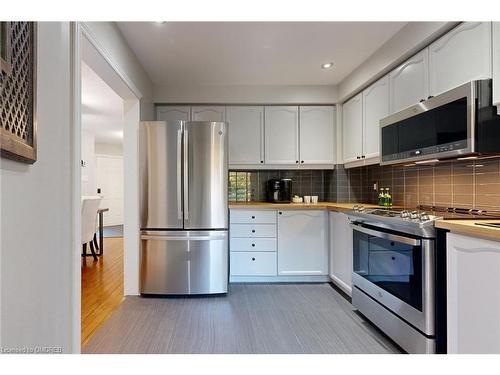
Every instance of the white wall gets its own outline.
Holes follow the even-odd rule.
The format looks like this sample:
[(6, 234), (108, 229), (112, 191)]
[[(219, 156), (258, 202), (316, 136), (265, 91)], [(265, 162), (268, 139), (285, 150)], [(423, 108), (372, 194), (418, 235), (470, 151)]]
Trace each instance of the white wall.
[(81, 135), (81, 158), (86, 163), (85, 167), (81, 167), (81, 195), (86, 196), (95, 195), (97, 186), (96, 176), (95, 139), (95, 134), (86, 130), (82, 130)]
[(70, 46), (69, 23), (50, 23), (40, 22), (38, 26), (37, 111), (38, 133), (38, 159), (34, 165), (28, 165), (0, 158), (1, 193), (1, 247), (0, 251), (1, 345), (5, 348), (14, 347), (57, 346), (69, 353), (72, 349), (72, 318), (73, 314), (72, 295), (73, 263), (72, 250), (71, 169), (70, 128), (71, 121), (70, 102)]
[(184, 86), (180, 87), (166, 86), (154, 87), (154, 103), (221, 103), (228, 104), (232, 103), (245, 104), (259, 103), (280, 104), (334, 104), (337, 100), (337, 91), (335, 86), (329, 85), (296, 86), (280, 85), (271, 86), (253, 85), (240, 85), (228, 86), (221, 85), (219, 86)]
[(358, 67), (338, 85), (338, 102), (342, 102), (365, 86), (376, 80), (387, 73), (399, 64), (423, 48), (455, 26), (458, 22), (410, 22)]
[(123, 156), (123, 144), (119, 144), (103, 143), (97, 142), (99, 143), (95, 143), (95, 153), (101, 155), (119, 156)]
[(85, 22), (84, 25), (93, 35), (107, 52), (109, 57), (120, 70), (120, 72), (127, 76), (142, 94), (140, 115), (142, 120), (154, 120), (153, 91), (153, 85), (149, 77), (135, 55), (126, 42), (123, 36), (114, 22)]

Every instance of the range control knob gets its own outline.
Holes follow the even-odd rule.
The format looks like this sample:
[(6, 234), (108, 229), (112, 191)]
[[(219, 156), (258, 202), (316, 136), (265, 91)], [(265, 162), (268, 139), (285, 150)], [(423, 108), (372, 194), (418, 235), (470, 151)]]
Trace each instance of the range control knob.
[(417, 211), (411, 211), (409, 215), (410, 219), (418, 219), (418, 215)]
[(354, 205), (353, 208), (354, 211), (358, 211), (359, 207), (358, 205)]
[(361, 212), (363, 212), (365, 209), (365, 207), (363, 206), (359, 206), (358, 210)]
[(408, 218), (409, 216), (409, 212), (406, 210), (404, 210), (400, 212), (400, 217), (403, 218)]
[(420, 221), (426, 221), (430, 220), (430, 218), (428, 214), (424, 212), (420, 214), (419, 217)]

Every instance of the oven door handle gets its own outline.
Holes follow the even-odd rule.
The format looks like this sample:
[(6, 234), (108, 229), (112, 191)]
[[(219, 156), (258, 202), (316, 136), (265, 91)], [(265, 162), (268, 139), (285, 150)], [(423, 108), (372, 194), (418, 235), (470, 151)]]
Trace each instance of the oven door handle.
[(385, 232), (378, 231), (361, 226), (357, 224), (351, 224), (350, 225), (352, 229), (363, 233), (377, 237), (406, 244), (416, 246), (421, 246), (421, 240), (419, 240), (407, 237), (392, 234)]

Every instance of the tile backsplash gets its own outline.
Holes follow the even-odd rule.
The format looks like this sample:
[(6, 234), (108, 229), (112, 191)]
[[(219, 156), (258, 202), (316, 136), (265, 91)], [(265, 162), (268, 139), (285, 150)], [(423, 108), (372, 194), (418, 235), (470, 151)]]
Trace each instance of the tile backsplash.
[(382, 167), (378, 165), (348, 169), (344, 169), (342, 165), (336, 165), (335, 170), (281, 170), (229, 171), (229, 200), (234, 201), (264, 201), (266, 197), (266, 181), (272, 178), (292, 178), (292, 195), (318, 195), (320, 201), (377, 203), (378, 192), (373, 189), (374, 182), (378, 184), (378, 188), (385, 187), (390, 188), (394, 204), (409, 207), (414, 207), (420, 204), (449, 207), (472, 208), (487, 210), (500, 210), (500, 158), (493, 159), (454, 161), (440, 163), (433, 166), (415, 166), (411, 167), (391, 166)]
[(413, 208), (419, 204), (448, 207), (473, 208), (487, 210), (500, 210), (500, 158), (491, 158), (493, 159), (454, 161), (440, 163), (433, 166), (393, 167), (370, 166), (350, 169), (346, 170), (339, 166), (336, 171), (338, 176), (337, 180), (337, 202), (356, 202), (377, 203), (378, 192), (373, 189), (373, 184), (377, 182), (379, 188), (386, 187), (390, 188), (394, 204)]
[(266, 201), (266, 184), (269, 179), (278, 178), (292, 178), (292, 195), (297, 195), (301, 196), (308, 195), (317, 195), (320, 201), (332, 200), (325, 189), (325, 174), (332, 174), (331, 170), (256, 170), (252, 171), (229, 171), (229, 201)]

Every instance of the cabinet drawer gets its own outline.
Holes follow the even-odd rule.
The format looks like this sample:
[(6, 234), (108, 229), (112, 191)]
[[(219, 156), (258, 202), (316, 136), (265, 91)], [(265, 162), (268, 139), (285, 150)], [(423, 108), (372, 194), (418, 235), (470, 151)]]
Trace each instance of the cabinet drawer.
[(276, 224), (231, 224), (230, 227), (230, 234), (231, 238), (240, 237), (257, 237), (272, 238), (276, 237)]
[(275, 252), (277, 249), (277, 242), (276, 238), (231, 238), (230, 243), (230, 250), (238, 252), (246, 251), (269, 252)]
[(276, 211), (260, 210), (231, 210), (230, 215), (230, 223), (245, 224), (253, 223), (262, 224), (276, 224)]
[(272, 252), (231, 252), (230, 259), (230, 273), (234, 276), (277, 276), (277, 260), (276, 253)]

